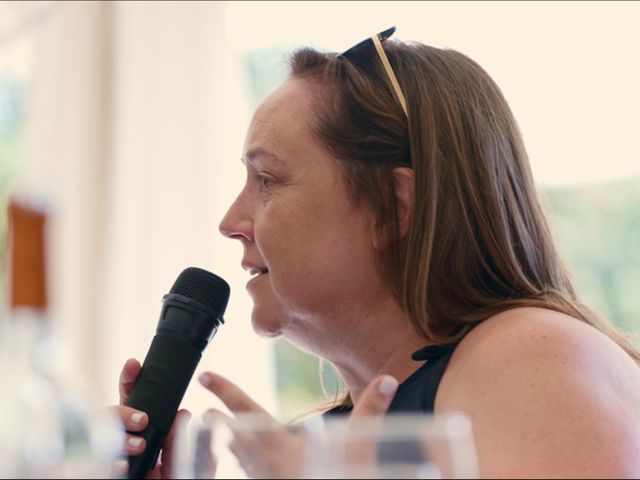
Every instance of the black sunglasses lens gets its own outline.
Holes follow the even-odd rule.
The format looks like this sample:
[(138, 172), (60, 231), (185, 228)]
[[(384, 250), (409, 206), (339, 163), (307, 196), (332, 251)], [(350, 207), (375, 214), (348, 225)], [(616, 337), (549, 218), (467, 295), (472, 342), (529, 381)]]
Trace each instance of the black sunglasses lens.
[[(340, 56), (348, 58), (352, 58), (362, 51), (373, 46), (373, 42), (371, 38), (367, 38), (354, 46), (343, 52)], [(394, 26), (382, 32), (377, 34), (377, 35), (381, 42), (382, 42), (391, 36), (395, 31), (397, 27)]]
[(347, 58), (351, 58), (355, 56), (360, 52), (368, 48), (373, 41), (369, 38), (362, 41), (345, 51), (340, 56)]
[(378, 34), (378, 37), (380, 40), (382, 42), (388, 38), (395, 32), (396, 28), (397, 27), (393, 26), (388, 29)]

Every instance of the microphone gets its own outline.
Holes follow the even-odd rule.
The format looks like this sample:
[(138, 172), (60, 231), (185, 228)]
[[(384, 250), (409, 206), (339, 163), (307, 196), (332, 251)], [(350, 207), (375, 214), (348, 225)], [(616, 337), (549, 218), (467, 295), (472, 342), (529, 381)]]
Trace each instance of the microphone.
[(145, 438), (147, 446), (141, 455), (129, 457), (128, 479), (144, 478), (155, 465), (163, 442), (172, 424), (184, 394), (205, 348), (222, 324), (230, 293), (229, 285), (221, 278), (205, 270), (190, 266), (179, 275), (169, 293), (163, 297), (163, 304), (156, 332), (126, 405), (148, 413), (149, 423), (143, 431), (134, 433)]

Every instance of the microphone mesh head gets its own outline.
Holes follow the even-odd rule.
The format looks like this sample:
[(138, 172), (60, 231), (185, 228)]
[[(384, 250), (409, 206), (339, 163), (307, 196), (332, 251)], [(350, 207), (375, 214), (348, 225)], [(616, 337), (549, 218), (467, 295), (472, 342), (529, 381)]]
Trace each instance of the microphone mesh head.
[(226, 309), (230, 293), (230, 288), (226, 281), (211, 272), (195, 267), (188, 267), (178, 276), (171, 289), (170, 294), (179, 294), (199, 302), (204, 305), (214, 310), (217, 316), (222, 317)]

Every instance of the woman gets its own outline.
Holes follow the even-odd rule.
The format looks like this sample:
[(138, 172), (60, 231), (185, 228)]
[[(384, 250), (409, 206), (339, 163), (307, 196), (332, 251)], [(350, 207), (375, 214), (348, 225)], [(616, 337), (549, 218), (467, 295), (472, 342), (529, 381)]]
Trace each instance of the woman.
[[(527, 157), (514, 117), (496, 85), (475, 62), (455, 51), (387, 40), (392, 28), (338, 55), (303, 49), (292, 56), (290, 78), (263, 101), (253, 118), (243, 151), (248, 180), (219, 226), (222, 234), (244, 244), (243, 266), (253, 277), (246, 287), (254, 302), (252, 325), (258, 334), (269, 337), (283, 336), (300, 348), (334, 363), (348, 387), (348, 396), (327, 414), (350, 413), (355, 416), (401, 411), (463, 411), (471, 417), (482, 477), (632, 477), (640, 475), (640, 354), (615, 328), (582, 306), (557, 253), (536, 196)], [(228, 380), (209, 372), (200, 380), (234, 412), (264, 411)], [(131, 360), (124, 366), (120, 390), (124, 400), (140, 366)], [(132, 410), (120, 407), (130, 432), (144, 428), (145, 416), (136, 426), (130, 421)], [(142, 443), (128, 450), (132, 455), (143, 450)]]

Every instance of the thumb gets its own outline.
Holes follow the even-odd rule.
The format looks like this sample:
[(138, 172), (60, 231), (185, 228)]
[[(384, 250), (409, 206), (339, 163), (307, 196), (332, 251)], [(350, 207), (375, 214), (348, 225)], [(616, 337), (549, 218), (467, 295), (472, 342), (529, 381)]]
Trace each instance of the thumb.
[[(376, 465), (376, 444), (375, 439), (383, 425), (384, 417), (394, 397), (398, 387), (398, 380), (388, 375), (382, 375), (375, 378), (363, 391), (345, 425), (347, 432), (356, 434), (352, 441), (345, 442), (343, 454), (349, 465), (356, 465), (363, 467), (364, 478), (373, 478), (374, 475), (367, 476), (368, 469)], [(369, 432), (370, 437), (361, 437), (362, 432)]]
[(135, 359), (128, 359), (120, 373), (119, 384), (120, 405), (124, 405), (128, 399), (130, 395), (136, 380), (141, 370), (141, 366), (139, 361)]
[(350, 415), (349, 420), (372, 416), (383, 416), (386, 412), (394, 397), (399, 384), (397, 379), (389, 375), (380, 375), (373, 380), (364, 390)]

